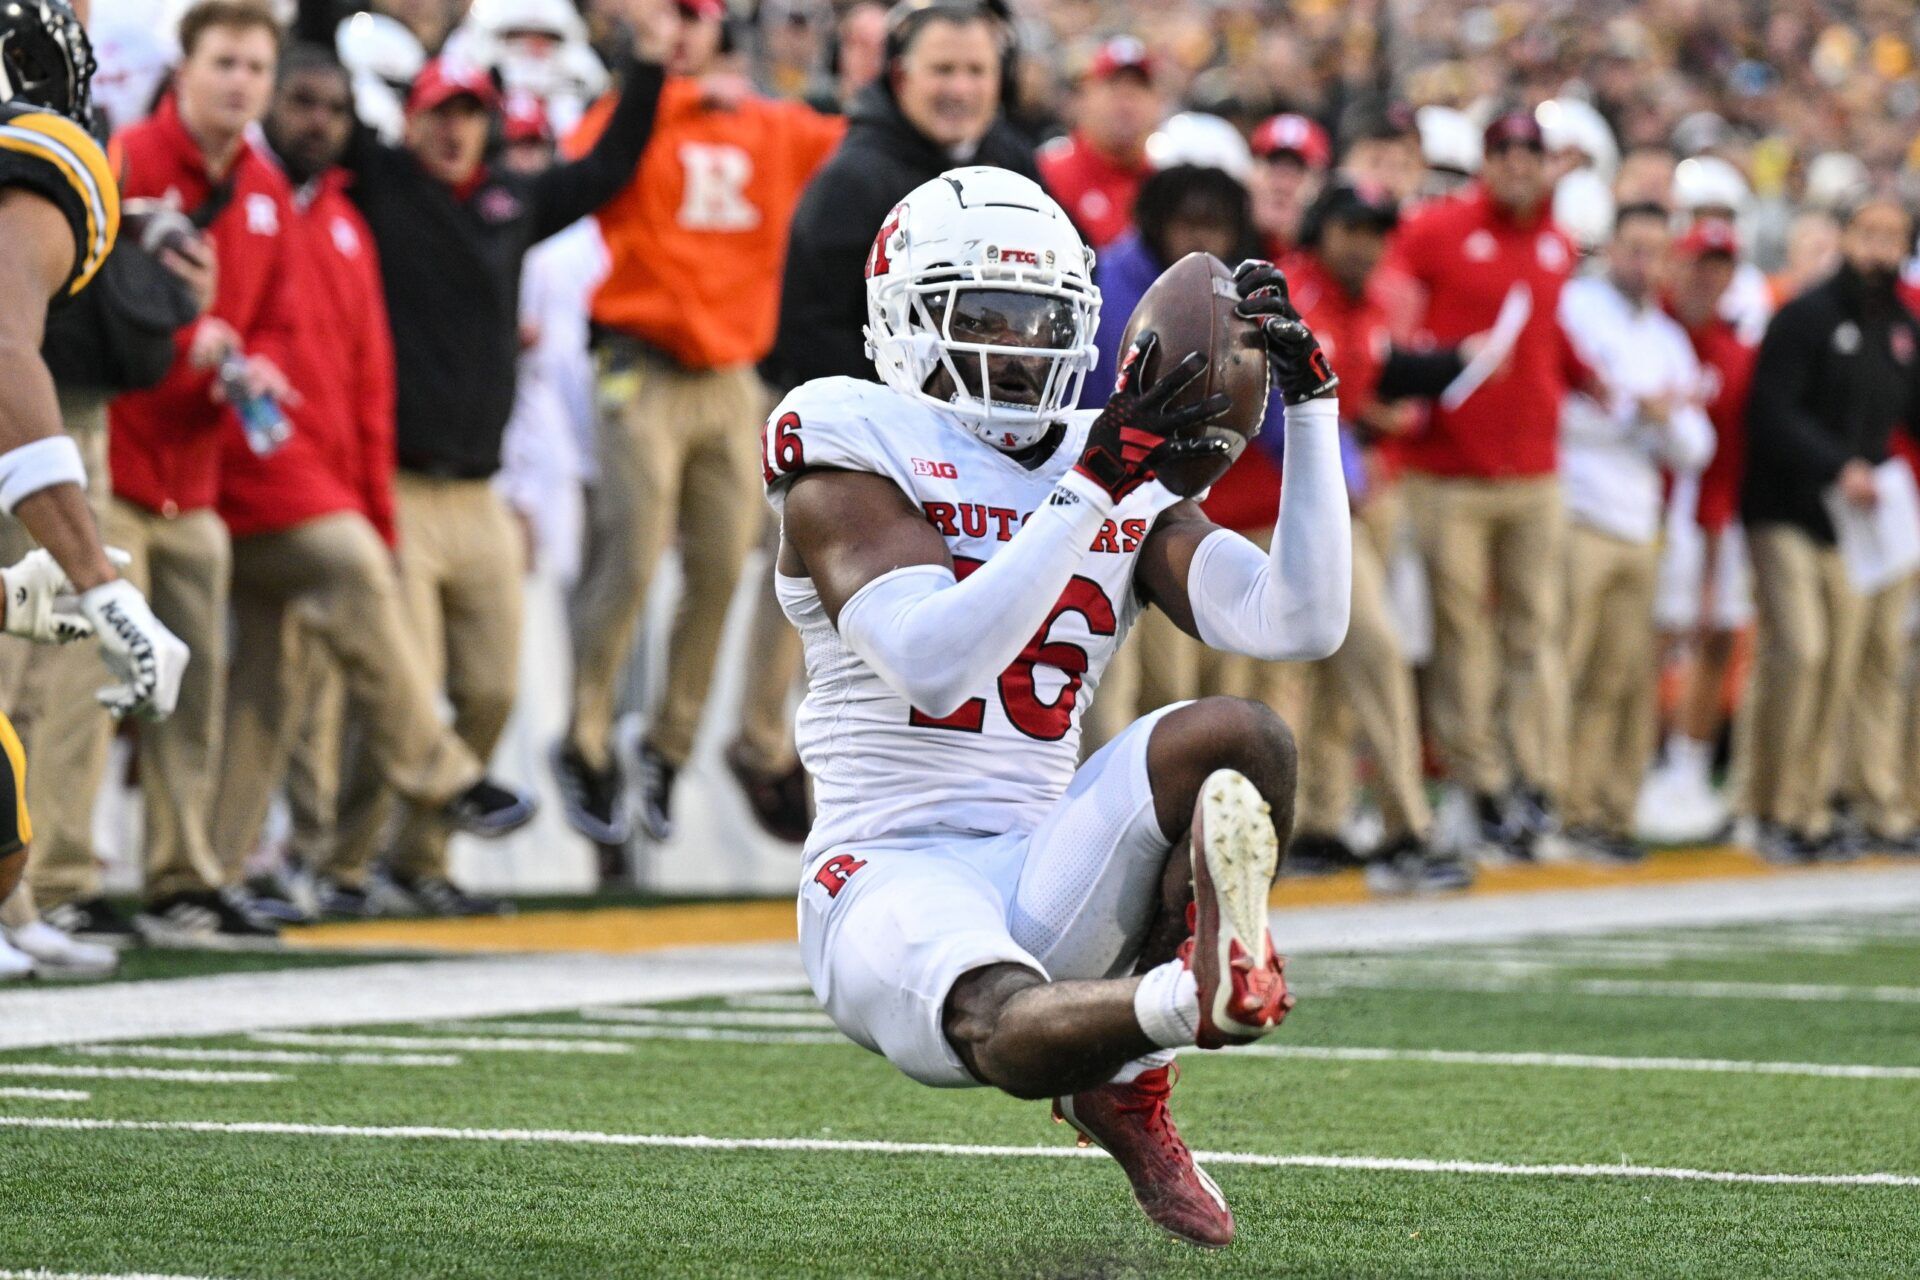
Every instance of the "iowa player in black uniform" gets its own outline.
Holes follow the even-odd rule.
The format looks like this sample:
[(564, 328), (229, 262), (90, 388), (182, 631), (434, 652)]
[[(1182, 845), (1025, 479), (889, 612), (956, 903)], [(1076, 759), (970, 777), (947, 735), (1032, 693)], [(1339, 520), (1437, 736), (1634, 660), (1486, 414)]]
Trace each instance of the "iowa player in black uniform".
[[(118, 192), (106, 158), (90, 133), (92, 52), (81, 23), (64, 0), (0, 0), (0, 507), (20, 520), (42, 548), (4, 571), (4, 631), (35, 642), (58, 643), (97, 633), (114, 683), (98, 697), (115, 715), (165, 716), (175, 702), (188, 651), (155, 617), (138, 591), (118, 577), (82, 492), (86, 479), (78, 449), (62, 429), (53, 380), (40, 354), (47, 309), (83, 290), (105, 261), (119, 229)], [(0, 714), (0, 900), (12, 891), (21, 873), (31, 832), (24, 804), (24, 759), (13, 728)]]

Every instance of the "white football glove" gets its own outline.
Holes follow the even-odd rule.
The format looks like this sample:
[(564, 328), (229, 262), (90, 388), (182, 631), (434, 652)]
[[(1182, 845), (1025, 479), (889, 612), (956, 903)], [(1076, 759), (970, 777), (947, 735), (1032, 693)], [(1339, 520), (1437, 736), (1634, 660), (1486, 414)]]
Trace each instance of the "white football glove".
[(102, 659), (119, 682), (97, 692), (97, 698), (117, 719), (132, 714), (148, 720), (163, 720), (173, 712), (190, 654), (187, 646), (156, 618), (144, 596), (127, 580), (117, 579), (88, 591), (79, 598), (81, 609), (100, 638)]
[(0, 582), (5, 588), (5, 633), (43, 644), (65, 644), (94, 634), (93, 624), (77, 610), (74, 585), (47, 550), (36, 549), (11, 566), (0, 568)]

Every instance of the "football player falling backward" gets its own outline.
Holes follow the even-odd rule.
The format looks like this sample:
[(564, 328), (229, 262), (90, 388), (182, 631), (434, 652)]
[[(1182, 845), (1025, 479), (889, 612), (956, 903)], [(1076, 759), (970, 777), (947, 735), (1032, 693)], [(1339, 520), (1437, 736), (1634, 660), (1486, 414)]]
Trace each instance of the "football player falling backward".
[(1296, 760), (1287, 727), (1264, 705), (1208, 697), (1145, 715), (1076, 769), (1080, 721), (1102, 673), (1139, 611), (1152, 604), (1211, 647), (1264, 659), (1318, 659), (1338, 648), (1347, 627), (1351, 547), (1336, 424), (1335, 378), (1270, 263), (1250, 262), (1216, 281), (1242, 339), (1253, 345), (1256, 394), (1271, 376), (1286, 398), (1286, 469), (1272, 553), (1214, 524), (1168, 484), (1197, 493), (1234, 455), (1218, 424), (1234, 406), (1223, 392), (1200, 397), (1208, 354), (1163, 352), (1152, 333), (1134, 341), (1104, 410), (1070, 410), (1088, 368), (1099, 305), (1087, 250), (1064, 212), (1033, 182), (1001, 170), (963, 167), (917, 188), (891, 213), (867, 262), (868, 341), (884, 385), (833, 377), (800, 386), (771, 415), (765, 441), (769, 498), (783, 517), (777, 595), (804, 639), (809, 683), (797, 735), (818, 799), (800, 892), (800, 940), (810, 984), (839, 1029), (928, 1086), (993, 1086), (1022, 1099), (1053, 1098), (1057, 1115), (1118, 1159), (1149, 1218), (1184, 1241), (1216, 1248), (1232, 1240), (1233, 1218), (1216, 1185), (1195, 1163), (1167, 1114), (1174, 1050), (1244, 1045), (1273, 1031), (1292, 1004), (1267, 926), (1268, 895), (1291, 824)]
[[(43, 644), (67, 642), (98, 633), (103, 658), (118, 683), (100, 692), (101, 701), (116, 715), (166, 716), (174, 708), (188, 649), (156, 619), (139, 591), (118, 575), (83, 494), (86, 479), (78, 447), (63, 431), (53, 381), (40, 353), (48, 305), (60, 306), (86, 287), (108, 255), (119, 228), (118, 192), (105, 157), (90, 133), (93, 55), (82, 25), (64, 0), (0, 0), (0, 508), (19, 519), (41, 547), (4, 571), (4, 632)], [(12, 789), (0, 798), (0, 900), (10, 894), (22, 872), (30, 829), (24, 806), (24, 769), (18, 737), (0, 715), (0, 786)]]

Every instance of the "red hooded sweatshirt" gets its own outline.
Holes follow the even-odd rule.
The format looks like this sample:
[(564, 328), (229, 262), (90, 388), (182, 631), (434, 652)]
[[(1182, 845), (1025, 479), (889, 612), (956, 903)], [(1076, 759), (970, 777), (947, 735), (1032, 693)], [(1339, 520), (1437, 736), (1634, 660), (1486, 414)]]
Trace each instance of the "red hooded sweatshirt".
[(1452, 412), (1435, 405), (1426, 430), (1407, 441), (1401, 454), (1409, 469), (1437, 476), (1488, 478), (1529, 478), (1556, 472), (1560, 405), (1568, 390), (1593, 377), (1574, 354), (1556, 318), (1560, 292), (1577, 260), (1572, 244), (1553, 223), (1545, 201), (1534, 217), (1518, 223), (1496, 206), (1487, 192), (1476, 184), (1457, 198), (1436, 201), (1420, 209), (1399, 229), (1393, 249), (1393, 269), (1405, 272), (1426, 290), (1427, 300), (1421, 327), (1440, 346), (1451, 346), (1492, 326), (1510, 287), (1524, 283), (1532, 295), (1530, 315), (1506, 366)]
[(395, 385), (392, 343), (375, 245), (362, 216), (346, 194), (348, 174), (334, 168), (294, 194), (284, 234), (288, 259), (284, 290), (294, 303), (286, 372), (302, 396), (286, 409), (294, 434), (279, 450), (264, 458), (254, 453), (237, 430), (222, 433), (219, 511), (236, 538), (278, 531), (330, 514), (355, 510), (365, 515), (391, 546), (394, 540), (393, 501)]
[[(163, 516), (212, 507), (216, 499), (222, 433), (241, 439), (239, 423), (230, 410), (212, 400), (213, 372), (191, 370), (185, 358), (195, 326), (189, 325), (175, 337), (176, 364), (157, 387), (116, 397), (109, 405), (110, 462), (115, 496)], [(217, 258), (217, 291), (210, 314), (227, 322), (241, 335), (246, 351), (287, 367), (293, 298), (282, 285), (285, 231), (291, 220), (287, 184), (274, 165), (244, 142), (226, 177), (232, 182), (230, 198), (208, 228)], [(151, 117), (118, 133), (109, 147), (124, 199), (176, 197), (182, 210), (191, 215), (206, 203), (218, 184), (168, 96)]]

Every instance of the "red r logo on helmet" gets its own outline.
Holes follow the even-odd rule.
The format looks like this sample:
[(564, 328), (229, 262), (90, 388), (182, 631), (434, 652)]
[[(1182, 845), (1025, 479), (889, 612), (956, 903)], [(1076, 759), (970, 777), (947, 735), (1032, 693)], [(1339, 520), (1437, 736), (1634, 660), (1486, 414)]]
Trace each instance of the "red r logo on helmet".
[(883, 224), (870, 252), (865, 268), (865, 277), (870, 279), (877, 275), (884, 275), (891, 271), (891, 260), (889, 255), (888, 242), (898, 230), (907, 207), (904, 202), (894, 207)]

